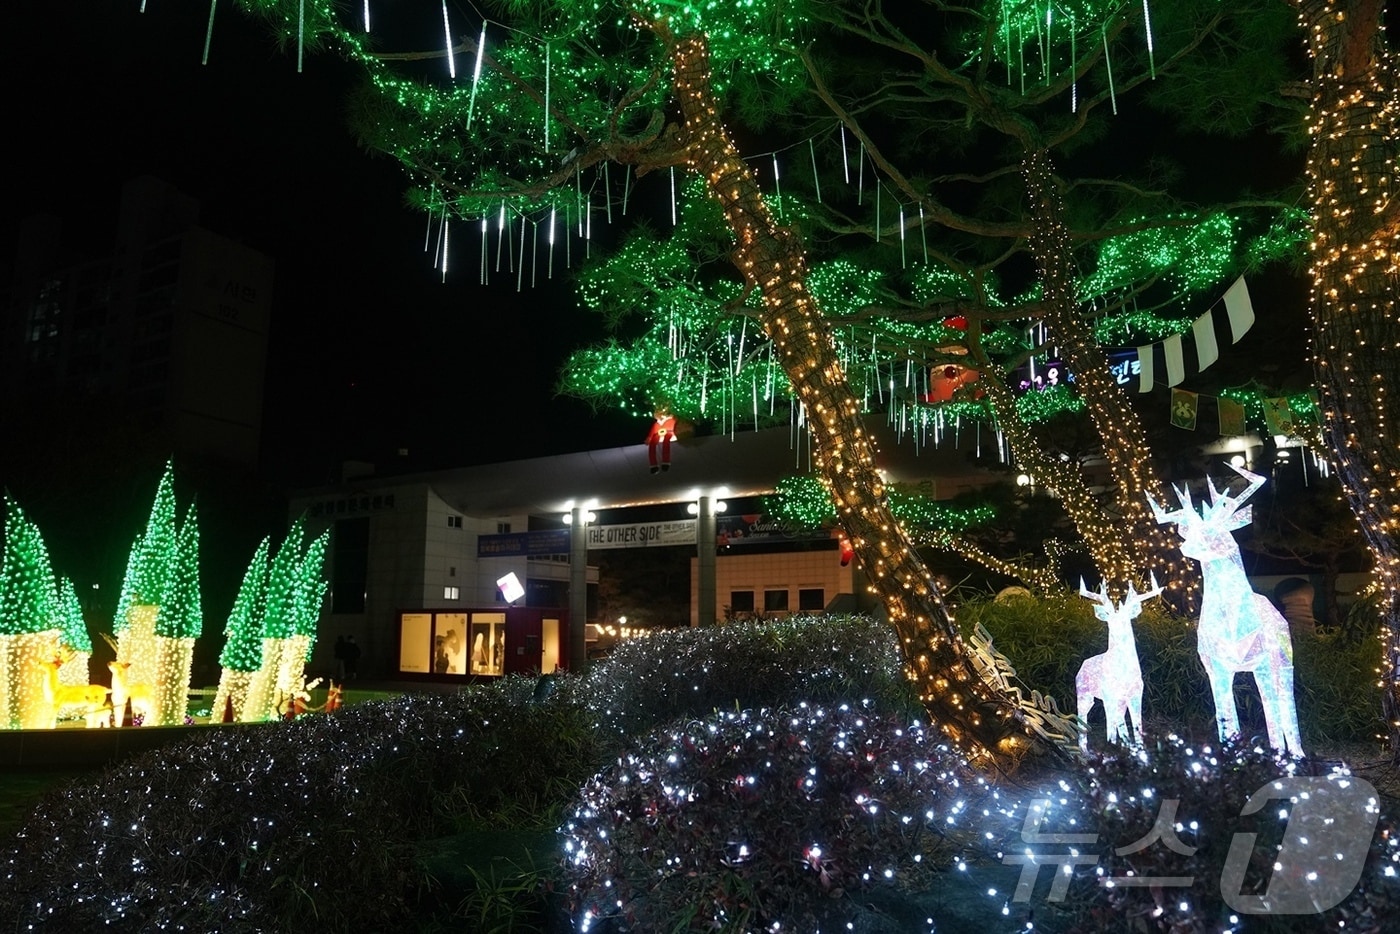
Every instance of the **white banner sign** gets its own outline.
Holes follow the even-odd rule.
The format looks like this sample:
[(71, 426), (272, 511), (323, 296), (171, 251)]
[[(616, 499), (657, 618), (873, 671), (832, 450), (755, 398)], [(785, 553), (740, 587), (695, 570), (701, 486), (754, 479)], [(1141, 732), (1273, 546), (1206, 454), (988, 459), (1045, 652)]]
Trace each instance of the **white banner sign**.
[(694, 545), (696, 540), (697, 519), (674, 521), (636, 523), (632, 524), (587, 526), (587, 549), (625, 548), (653, 546)]

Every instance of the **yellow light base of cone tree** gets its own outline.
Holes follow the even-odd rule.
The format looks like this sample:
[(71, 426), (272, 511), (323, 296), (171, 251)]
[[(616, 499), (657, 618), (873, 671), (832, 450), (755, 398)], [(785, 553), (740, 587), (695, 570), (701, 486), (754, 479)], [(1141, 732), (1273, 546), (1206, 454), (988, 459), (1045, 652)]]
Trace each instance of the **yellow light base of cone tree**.
[(222, 722), (227, 711), (232, 710), (232, 721), (244, 721), (243, 713), (250, 688), (256, 672), (245, 672), (226, 667), (222, 671), (210, 715), (211, 721)]
[(299, 635), (286, 638), (263, 640), (263, 666), (251, 678), (243, 707), (237, 719), (246, 722), (256, 722), (277, 718), (278, 704), (302, 690), (305, 684), (305, 661), (309, 652), (311, 641), (308, 637)]
[(0, 636), (0, 711), (7, 711), (6, 720), (1, 726), (14, 729), (53, 729), (56, 713), (50, 688), (49, 671), (44, 665), (56, 657), (59, 651), (59, 629)]

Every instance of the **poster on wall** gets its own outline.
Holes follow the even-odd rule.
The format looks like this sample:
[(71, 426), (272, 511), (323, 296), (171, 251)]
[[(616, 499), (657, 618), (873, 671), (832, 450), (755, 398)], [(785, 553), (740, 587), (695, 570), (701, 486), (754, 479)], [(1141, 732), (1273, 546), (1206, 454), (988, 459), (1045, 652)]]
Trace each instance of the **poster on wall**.
[(429, 649), (431, 642), (432, 615), (428, 613), (404, 613), (400, 615), (400, 631), (399, 668), (401, 672), (427, 673), (431, 671)]
[(467, 653), (466, 615), (462, 613), (437, 613), (434, 618), (433, 637), (433, 673), (438, 674), (465, 674)]
[(500, 675), (504, 673), (505, 629), (505, 614), (494, 613), (473, 613), (471, 625), (471, 645), (470, 674)]

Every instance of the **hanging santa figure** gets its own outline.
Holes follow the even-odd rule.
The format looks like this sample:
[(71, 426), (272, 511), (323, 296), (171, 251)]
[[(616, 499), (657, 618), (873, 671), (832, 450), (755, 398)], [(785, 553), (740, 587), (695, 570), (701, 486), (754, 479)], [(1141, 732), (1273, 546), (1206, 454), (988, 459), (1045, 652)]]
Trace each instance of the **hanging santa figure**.
[(849, 565), (855, 554), (853, 546), (849, 538), (843, 533), (838, 531), (834, 533), (838, 539), (838, 545), (840, 561), (840, 566), (845, 567)]
[[(929, 373), (929, 389), (922, 401), (936, 403), (952, 401), (957, 396), (966, 395), (958, 392), (962, 387), (977, 381), (980, 375), (979, 371), (953, 362), (933, 366)], [(968, 319), (960, 314), (945, 318), (942, 322), (944, 327), (953, 330), (967, 332), (969, 325)], [(955, 344), (937, 348), (941, 353), (963, 356), (969, 351), (965, 346)], [(982, 388), (974, 388), (972, 398), (981, 398), (983, 394)]]
[(668, 471), (670, 467), (670, 454), (671, 444), (676, 436), (676, 417), (663, 407), (655, 410), (655, 419), (647, 437), (648, 455), (651, 474), (655, 474), (661, 471)]

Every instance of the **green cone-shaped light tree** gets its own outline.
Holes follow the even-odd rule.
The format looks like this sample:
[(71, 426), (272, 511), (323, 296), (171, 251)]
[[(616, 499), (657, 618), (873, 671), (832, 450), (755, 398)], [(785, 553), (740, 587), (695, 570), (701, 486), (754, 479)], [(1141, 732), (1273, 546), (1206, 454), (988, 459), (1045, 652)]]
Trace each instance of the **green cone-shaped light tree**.
[(177, 725), (185, 722), (195, 642), (202, 632), (202, 607), (199, 576), (199, 539), (196, 507), (192, 504), (187, 510), (176, 535), (174, 560), (166, 598), (159, 608), (156, 619), (154, 637), (156, 664), (153, 725)]
[(46, 546), (38, 528), (6, 493), (5, 538), (3, 556), (0, 560), (0, 728), (44, 728), (52, 726), (53, 712), (45, 697), (45, 688), (48, 682), (43, 663), (52, 659), (58, 650), (60, 622), (55, 582)]
[(265, 615), (269, 565), (269, 538), (264, 538), (257, 547), (238, 591), (224, 631), (226, 640), (220, 655), (221, 675), (211, 715), (217, 721), (231, 713), (230, 720), (241, 720), (249, 687), (262, 662), (262, 621)]
[(116, 642), (116, 665), (123, 666), (121, 678), (129, 685), (144, 685), (153, 693), (159, 677), (156, 629), (161, 606), (171, 597), (178, 564), (176, 505), (173, 482), (173, 463), (167, 463), (156, 493), (146, 526), (136, 539), (131, 550), (113, 625)]
[[(92, 648), (91, 638), (74, 583), (69, 577), (59, 579), (57, 590), (60, 656), (64, 659), (57, 675), (60, 684), (72, 686), (85, 686), (91, 683), (90, 663)], [(72, 715), (85, 712), (85, 705), (76, 703), (63, 706), (55, 712), (57, 719), (65, 719)]]
[(258, 670), (252, 676), (239, 718), (249, 723), (276, 717), (278, 703), (303, 687), (304, 659), (294, 644), (296, 597), (304, 537), (304, 525), (300, 517), (292, 526), (273, 558), (268, 573), (263, 616), (260, 622), (260, 657)]

